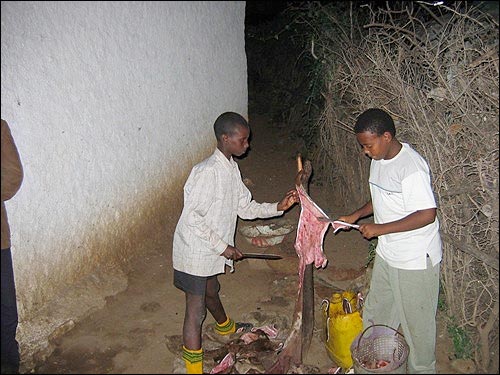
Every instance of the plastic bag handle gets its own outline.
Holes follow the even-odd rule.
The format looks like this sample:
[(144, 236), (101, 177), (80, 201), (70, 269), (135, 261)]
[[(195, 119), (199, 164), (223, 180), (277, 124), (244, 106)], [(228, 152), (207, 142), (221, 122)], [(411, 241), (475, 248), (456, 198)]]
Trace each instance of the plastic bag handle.
[[(321, 307), (325, 312), (327, 315), (328, 317), (329, 315), (330, 301), (327, 299), (323, 299), (321, 303)], [(325, 306), (327, 307), (324, 307)]]
[(326, 314), (326, 341), (329, 341), (329, 321), (330, 317), (329, 315), (330, 301), (327, 299), (323, 299), (321, 303), (321, 307), (324, 311)]

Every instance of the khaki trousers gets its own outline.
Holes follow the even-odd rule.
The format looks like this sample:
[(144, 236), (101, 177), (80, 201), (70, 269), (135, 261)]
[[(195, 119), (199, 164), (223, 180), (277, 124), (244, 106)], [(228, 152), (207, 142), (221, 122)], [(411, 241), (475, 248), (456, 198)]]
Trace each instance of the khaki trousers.
[(370, 287), (363, 309), (363, 324), (364, 328), (374, 324), (385, 324), (397, 330), (401, 325), (401, 330), (410, 349), (408, 360), (408, 373), (415, 374), (422, 373), (436, 373), (435, 355), (436, 333), (436, 315), (439, 292), (439, 281), (440, 263), (433, 267), (429, 257), (427, 259), (427, 270), (405, 270), (394, 268), (388, 265), (380, 256), (376, 255), (374, 263)]

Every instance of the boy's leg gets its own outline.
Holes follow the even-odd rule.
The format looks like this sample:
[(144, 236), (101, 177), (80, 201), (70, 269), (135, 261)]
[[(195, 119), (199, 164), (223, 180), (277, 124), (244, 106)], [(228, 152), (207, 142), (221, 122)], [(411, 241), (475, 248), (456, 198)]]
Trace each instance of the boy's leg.
[(182, 358), (185, 362), (186, 368), (188, 374), (203, 374), (203, 354), (201, 334), (203, 322), (206, 316), (205, 296), (206, 292), (206, 277), (200, 277), (181, 272), (174, 269), (174, 285), (185, 293), (186, 304), (185, 309), (185, 313), (183, 327), (183, 345)]
[(227, 334), (234, 333), (236, 329), (234, 321), (228, 317), (225, 311), (219, 296), (220, 284), (218, 281), (217, 276), (213, 276), (215, 277), (208, 278), (207, 282), (206, 297), (206, 306), (208, 310), (214, 318), (216, 322), (215, 331), (220, 334)]
[(1, 361), (2, 373), (18, 373), (20, 360), (19, 349), (18, 343), (16, 339), (16, 332), (18, 324), (18, 316), (15, 284), (12, 261), (11, 253), (10, 249), (2, 249), (1, 252)]
[(394, 301), (393, 292), (390, 277), (390, 270), (388, 265), (383, 259), (376, 255), (374, 263), (370, 286), (363, 308), (363, 328), (365, 329), (373, 324), (385, 324), (397, 330), (400, 322)]
[(216, 321), (215, 328), (216, 332), (222, 335), (227, 335), (235, 332), (239, 329), (248, 330), (254, 326), (249, 323), (236, 323), (234, 320), (227, 316), (219, 296), (220, 285), (216, 276), (207, 278), (206, 301), (206, 306), (209, 311)]
[(401, 305), (401, 324), (404, 335), (410, 349), (408, 361), (408, 369), (409, 373), (435, 373), (436, 367), (435, 351), (436, 335), (436, 316), (439, 291), (439, 277), (440, 265), (432, 266), (430, 258), (427, 258), (427, 269), (411, 271), (405, 270), (399, 270), (399, 288), (396, 295), (396, 304)]
[(223, 306), (219, 296), (220, 284), (216, 275), (207, 279), (207, 284), (205, 300), (206, 306), (208, 310), (214, 318), (219, 325), (226, 321), (227, 317)]
[(203, 354), (201, 334), (202, 324), (206, 316), (206, 310), (204, 302), (204, 295), (197, 295), (186, 292), (186, 306), (183, 329), (183, 353), (182, 357), (185, 363), (187, 372), (189, 374), (203, 374)]
[(204, 295), (197, 295), (186, 292), (186, 305), (183, 329), (183, 342), (186, 347), (193, 350), (201, 349), (202, 344), (201, 339), (202, 324), (206, 316), (206, 310), (204, 302)]

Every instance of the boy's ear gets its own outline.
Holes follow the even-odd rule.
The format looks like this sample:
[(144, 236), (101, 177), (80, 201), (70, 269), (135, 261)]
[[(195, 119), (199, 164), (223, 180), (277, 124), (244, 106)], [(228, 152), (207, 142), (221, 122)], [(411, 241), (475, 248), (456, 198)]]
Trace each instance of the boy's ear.
[(391, 133), (386, 131), (386, 132), (383, 133), (383, 137), (385, 141), (386, 140), (388, 142), (390, 142), (393, 138)]

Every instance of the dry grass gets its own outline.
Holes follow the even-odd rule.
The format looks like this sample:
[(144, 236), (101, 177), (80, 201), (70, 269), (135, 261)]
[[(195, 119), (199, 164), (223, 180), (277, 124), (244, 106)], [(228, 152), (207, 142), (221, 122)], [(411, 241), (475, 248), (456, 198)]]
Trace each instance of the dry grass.
[[(324, 95), (326, 105), (318, 123), (320, 134), (315, 157), (324, 177), (352, 210), (369, 199), (367, 180), (369, 161), (361, 155), (351, 129), (357, 115), (370, 107), (384, 108), (395, 120), (399, 140), (413, 145), (427, 160), (432, 172), (433, 186), (439, 206), (438, 212), (443, 240), (442, 284), (445, 293), (448, 315), (454, 318), (459, 327), (470, 333), (476, 348), (473, 355), (478, 368), (484, 371), (498, 371), (498, 315), (499, 311), (498, 266), (499, 243), (498, 238), (499, 211), (498, 196), (498, 170), (499, 165), (498, 122), (499, 115), (498, 22), (476, 8), (438, 6), (430, 8), (423, 1), (403, 4), (397, 9), (367, 9), (370, 19), (362, 31), (352, 28), (341, 33), (333, 33), (327, 29), (315, 31), (315, 58), (322, 50), (329, 66)], [(327, 7), (322, 7), (320, 13), (338, 26), (334, 13), (330, 14)]]

